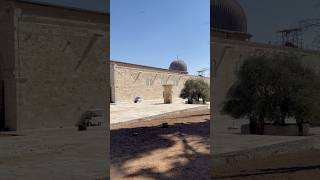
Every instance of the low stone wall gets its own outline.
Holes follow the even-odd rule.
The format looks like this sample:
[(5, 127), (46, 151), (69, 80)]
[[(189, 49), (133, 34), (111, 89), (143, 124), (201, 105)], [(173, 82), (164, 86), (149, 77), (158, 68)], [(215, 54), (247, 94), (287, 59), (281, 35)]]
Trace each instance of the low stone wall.
[(204, 106), (195, 107), (181, 110), (178, 110), (161, 114), (150, 116), (145, 117), (132, 120), (123, 122), (115, 123), (111, 124), (111, 127), (109, 128), (113, 129), (118, 127), (118, 125), (122, 125), (126, 123), (131, 124), (131, 123), (135, 123), (143, 121), (150, 121), (156, 119), (169, 117), (167, 116), (176, 116), (183, 115), (187, 113), (192, 113), (193, 115), (197, 113), (195, 112), (200, 112), (198, 113), (203, 114), (203, 112), (201, 111), (208, 110), (208, 114), (210, 112), (209, 109), (210, 108), (206, 105), (202, 105)]
[(320, 127), (320, 120), (316, 121), (313, 121), (311, 125), (313, 127)]
[[(278, 126), (269, 124), (265, 124), (264, 127), (264, 135), (271, 135), (290, 136), (299, 136), (299, 129), (297, 125), (295, 124), (289, 124), (282, 126)], [(241, 133), (244, 134), (250, 134), (250, 129), (249, 124), (245, 124), (241, 126)], [(307, 136), (309, 132), (310, 125), (308, 124), (304, 124), (303, 127), (303, 136)]]

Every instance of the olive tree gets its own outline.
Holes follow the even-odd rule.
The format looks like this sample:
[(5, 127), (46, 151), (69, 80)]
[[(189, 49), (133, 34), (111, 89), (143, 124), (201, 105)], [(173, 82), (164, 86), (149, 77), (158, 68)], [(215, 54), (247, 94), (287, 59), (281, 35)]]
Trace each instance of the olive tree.
[(264, 128), (264, 124), (266, 120), (270, 121), (276, 125), (285, 125), (285, 118), (295, 118), (301, 134), (302, 132), (302, 124), (310, 121), (318, 116), (319, 90), (319, 76), (310, 68), (304, 65), (300, 59), (294, 56), (276, 54), (271, 56), (267, 56), (251, 57), (244, 61), (237, 75), (237, 80), (229, 90), (222, 109), (222, 113), (228, 114), (235, 118), (248, 118), (250, 121), (250, 132), (256, 134), (263, 134)]
[(199, 103), (201, 98), (203, 103), (204, 103), (209, 100), (210, 89), (208, 83), (207, 83), (202, 79), (190, 79), (185, 82), (184, 87), (181, 91), (180, 96), (180, 97), (184, 99), (188, 99), (188, 104), (191, 104), (195, 102), (195, 101)]

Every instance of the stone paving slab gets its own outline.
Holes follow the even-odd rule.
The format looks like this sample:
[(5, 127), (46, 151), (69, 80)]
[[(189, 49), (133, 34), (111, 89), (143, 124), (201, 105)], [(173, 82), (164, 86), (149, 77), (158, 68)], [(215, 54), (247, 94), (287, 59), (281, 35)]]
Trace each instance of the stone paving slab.
[(315, 149), (319, 149), (320, 151), (320, 127), (313, 127), (311, 128), (310, 129), (310, 133), (314, 139), (314, 147)]
[(303, 137), (281, 136), (270, 136), (262, 135), (264, 136), (252, 135), (236, 135), (220, 134), (216, 134), (213, 139), (214, 144), (212, 153), (213, 159), (213, 163), (217, 165), (233, 162), (241, 160), (249, 160), (259, 158), (263, 158), (276, 155), (289, 153), (302, 152), (309, 150), (314, 149), (314, 139), (311, 137)]
[(211, 139), (212, 148), (213, 164), (222, 164), (240, 160), (248, 160), (258, 158), (262, 158), (279, 154), (291, 153), (300, 152), (308, 150), (313, 149), (319, 145), (320, 139), (320, 129), (311, 128), (311, 133), (316, 134), (311, 136), (279, 136), (257, 135), (244, 135), (240, 134), (241, 125), (249, 122), (246, 120), (233, 120), (229, 117), (224, 116), (214, 117), (213, 122), (213, 139)]
[(78, 179), (93, 179), (107, 177), (107, 160), (106, 129), (101, 127), (92, 127), (85, 131), (78, 132), (76, 128), (72, 128), (37, 130), (18, 132), (9, 132), (10, 134), (14, 133), (21, 136), (12, 136), (0, 137), (0, 179), (23, 179), (27, 180), (40, 179), (59, 179), (63, 180)]
[(149, 117), (155, 117), (155, 116), (171, 112), (178, 111), (195, 108), (200, 107), (205, 107), (209, 108), (210, 104), (209, 103), (205, 105), (201, 104), (187, 104), (182, 100), (176, 100), (171, 104), (163, 104), (163, 100), (156, 100), (152, 101), (144, 101), (141, 103), (133, 103), (111, 104), (110, 107), (110, 124), (112, 124), (130, 121)]
[(213, 139), (214, 144), (213, 149), (214, 147), (213, 154), (221, 154), (228, 153), (245, 150), (246, 149), (254, 149), (256, 148), (270, 146), (276, 144), (280, 144), (290, 142), (294, 142), (304, 140), (308, 140), (308, 141), (313, 138), (309, 137), (302, 137), (296, 136), (298, 137), (290, 136), (279, 136), (257, 135), (242, 135), (222, 134), (216, 134)]

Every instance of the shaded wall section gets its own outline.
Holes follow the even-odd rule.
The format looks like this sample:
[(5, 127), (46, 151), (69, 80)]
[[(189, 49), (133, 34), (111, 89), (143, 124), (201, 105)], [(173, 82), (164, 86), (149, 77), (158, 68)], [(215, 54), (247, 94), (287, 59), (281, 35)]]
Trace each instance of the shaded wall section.
[(13, 4), (7, 1), (1, 1), (0, 4), (0, 80), (4, 87), (4, 92), (1, 92), (0, 99), (4, 104), (3, 108), (1, 110), (4, 114), (3, 118), (5, 119), (4, 126), (10, 129), (14, 130), (17, 128), (18, 124), (16, 120), (17, 119), (16, 115), (17, 111), (16, 102), (17, 98), (16, 87), (16, 80), (17, 80), (15, 72), (15, 67), (16, 65), (14, 59), (16, 58), (15, 54), (14, 31), (14, 9)]

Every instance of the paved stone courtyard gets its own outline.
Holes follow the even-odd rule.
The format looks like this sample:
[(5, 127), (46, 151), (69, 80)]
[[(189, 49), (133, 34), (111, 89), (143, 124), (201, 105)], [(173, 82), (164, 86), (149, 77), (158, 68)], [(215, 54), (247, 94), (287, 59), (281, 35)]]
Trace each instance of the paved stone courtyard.
[[(262, 136), (223, 134), (216, 134), (214, 141), (216, 142), (214, 147), (216, 147), (213, 161), (216, 165), (213, 171), (213, 179), (238, 180), (254, 179), (257, 180), (267, 180), (271, 179), (278, 180), (299, 180), (303, 179), (318, 180), (320, 177), (320, 168), (319, 164), (320, 160), (319, 156), (320, 152), (320, 127), (314, 127), (310, 129), (310, 136), (304, 137), (299, 137), (279, 136), (276, 138), (273, 136)], [(233, 146), (240, 151), (227, 152), (219, 154), (224, 147)], [(246, 150), (245, 148), (255, 144), (261, 146), (256, 148)], [(230, 159), (224, 164), (220, 163), (222, 159)], [(235, 155), (238, 158), (230, 158)], [(221, 136), (225, 136), (222, 139)]]
[[(125, 177), (145, 176), (147, 180), (153, 177), (169, 177), (173, 175), (182, 179), (189, 176), (199, 177), (203, 173), (208, 173), (208, 169), (188, 171), (193, 168), (199, 168), (210, 167), (210, 131), (209, 108), (205, 111), (191, 111), (152, 120), (143, 120), (133, 123), (129, 121), (121, 123), (121, 127), (111, 128), (111, 157), (113, 164), (111, 172), (121, 179)], [(93, 127), (81, 133), (74, 128), (51, 129), (1, 133), (0, 138), (0, 169), (1, 179), (93, 179), (106, 177), (106, 128)], [(240, 154), (233, 153), (251, 149), (257, 152), (258, 147), (265, 147), (282, 144), (282, 149), (275, 149), (284, 152), (288, 149), (294, 149), (300, 145), (302, 149), (309, 148), (310, 140), (314, 140), (315, 148), (320, 149), (320, 128), (311, 128), (312, 136), (302, 137), (268, 136), (240, 135), (238, 129), (243, 121), (233, 121), (229, 119), (214, 122), (218, 128), (214, 130), (213, 146), (215, 158), (227, 153), (232, 156)], [(169, 123), (169, 129), (158, 128), (164, 121)], [(148, 104), (139, 104), (141, 109), (146, 108)], [(242, 157), (252, 158), (245, 153)], [(289, 142), (288, 148), (283, 149)], [(19, 136), (9, 135), (14, 134)]]
[(214, 174), (213, 179), (216, 180), (319, 180), (320, 178), (320, 150), (311, 150), (305, 152), (293, 153), (282, 155), (277, 155), (266, 158), (257, 159), (248, 161), (243, 161), (231, 165), (216, 167), (214, 170)]
[(209, 108), (210, 104), (208, 102), (206, 105), (200, 104), (186, 104), (183, 100), (179, 99), (175, 99), (172, 104), (164, 104), (162, 100), (144, 101), (140, 103), (127, 103), (111, 104), (110, 107), (110, 123), (112, 124), (124, 122), (154, 116), (161, 115), (161, 114), (190, 109), (195, 108), (200, 108), (205, 107)]
[(80, 132), (75, 128), (70, 128), (46, 130), (38, 130), (15, 133), (20, 136), (0, 136), (0, 179), (11, 180), (22, 179), (26, 180), (43, 179), (50, 179), (54, 180), (58, 179), (62, 180), (81, 179), (87, 180), (88, 179), (104, 178), (107, 174), (107, 166), (106, 161), (107, 157), (106, 152), (106, 129), (99, 127), (93, 127), (85, 131)]

